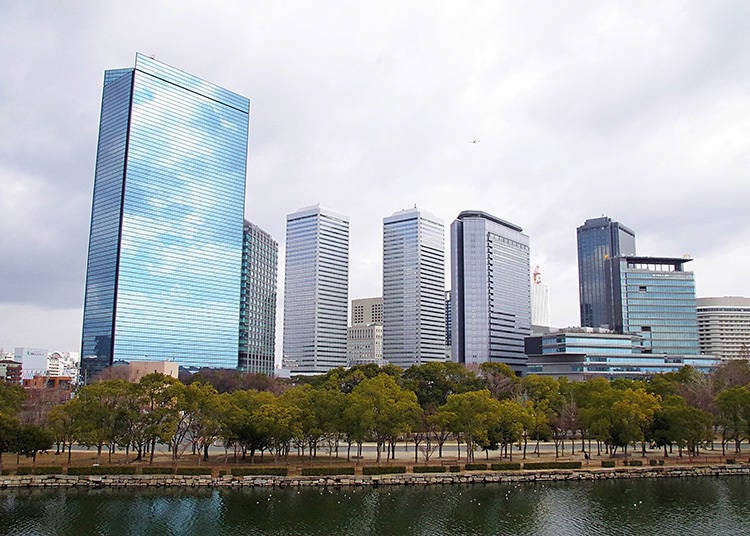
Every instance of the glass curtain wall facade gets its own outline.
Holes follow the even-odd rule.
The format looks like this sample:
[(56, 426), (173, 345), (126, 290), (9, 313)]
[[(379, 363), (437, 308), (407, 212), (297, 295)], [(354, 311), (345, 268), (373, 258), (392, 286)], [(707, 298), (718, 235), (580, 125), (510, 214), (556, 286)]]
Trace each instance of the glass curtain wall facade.
[(684, 271), (684, 264), (692, 259), (682, 258), (641, 257), (627, 256), (607, 260), (607, 270), (611, 280), (614, 311), (614, 329), (619, 333), (637, 334), (642, 338), (644, 353), (659, 353), (673, 355), (694, 355), (699, 353), (694, 274)]
[(433, 215), (415, 208), (396, 213), (383, 219), (383, 358), (394, 365), (406, 368), (428, 362), (445, 360), (445, 281), (444, 230), (443, 223)]
[(287, 216), (286, 241), (283, 350), (284, 366), (291, 369), (292, 374), (318, 374), (327, 372), (333, 368), (346, 366), (347, 356), (348, 288), (349, 254), (349, 218), (318, 206), (301, 209)]
[(581, 326), (590, 327), (613, 327), (612, 309), (612, 297), (607, 295), (607, 286), (605, 262), (611, 257), (636, 255), (635, 236), (633, 231), (621, 224), (605, 217), (586, 220), (577, 230), (580, 312)]
[(173, 360), (184, 366), (236, 367), (244, 200), (249, 110), (248, 99), (138, 53), (134, 68), (105, 71), (93, 197), (82, 332), (82, 367), (87, 377), (115, 360)]
[(451, 225), (451, 277), (453, 312), (452, 356), (455, 361), (466, 364), (478, 364), (489, 361), (506, 363), (519, 373), (524, 371), (526, 360), (523, 341), (531, 332), (530, 263), (529, 239), (520, 227), (480, 211), (463, 211)]
[(267, 233), (252, 223), (245, 221), (243, 236), (242, 271), (242, 281), (240, 307), (240, 328), (238, 368), (244, 372), (261, 373), (273, 375), (275, 367), (275, 334), (277, 287), (277, 273), (278, 243)]

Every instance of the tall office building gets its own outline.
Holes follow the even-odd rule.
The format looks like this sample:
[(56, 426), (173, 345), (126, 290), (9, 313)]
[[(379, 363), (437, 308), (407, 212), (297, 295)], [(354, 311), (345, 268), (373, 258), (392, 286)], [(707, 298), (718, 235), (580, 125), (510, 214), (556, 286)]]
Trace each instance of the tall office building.
[(252, 223), (245, 221), (243, 231), (242, 272), (242, 281), (240, 305), (240, 326), (238, 368), (246, 372), (262, 373), (270, 375), (274, 373), (276, 304), (277, 292), (277, 271), (278, 243), (267, 233)]
[(82, 366), (88, 380), (93, 373), (117, 360), (173, 360), (184, 366), (237, 367), (240, 281), (249, 107), (248, 99), (138, 53), (134, 67), (105, 71), (91, 219), (82, 336)]
[(404, 368), (429, 362), (445, 360), (445, 268), (443, 223), (431, 214), (416, 208), (397, 212), (383, 220), (383, 351), (385, 361)]
[(713, 355), (723, 359), (750, 359), (750, 297), (726, 296), (724, 297), (714, 297), (696, 298), (699, 345), (701, 353)]
[(346, 365), (347, 337), (349, 247), (349, 221), (347, 217), (317, 206), (301, 209), (287, 216), (284, 311), (283, 355), (285, 367), (290, 368), (293, 374), (315, 374), (324, 373), (333, 368)]
[(684, 270), (684, 264), (693, 259), (687, 258), (622, 256), (608, 259), (606, 268), (613, 298), (613, 310), (614, 330), (619, 333), (640, 335), (643, 341), (644, 352), (677, 355), (694, 355), (699, 353), (695, 293), (694, 274)]
[(522, 228), (481, 211), (463, 211), (451, 225), (451, 270), (453, 301), (453, 316), (452, 355), (454, 360), (469, 365), (490, 361), (506, 363), (517, 372), (523, 372), (525, 367), (524, 339), (531, 334), (530, 274), (529, 237), (522, 233)]
[(581, 326), (592, 327), (605, 327), (612, 328), (613, 323), (612, 312), (612, 298), (607, 295), (607, 285), (605, 263), (607, 259), (620, 256), (632, 256), (636, 253), (634, 232), (625, 226), (606, 217), (587, 219), (583, 225), (577, 228), (580, 312)]

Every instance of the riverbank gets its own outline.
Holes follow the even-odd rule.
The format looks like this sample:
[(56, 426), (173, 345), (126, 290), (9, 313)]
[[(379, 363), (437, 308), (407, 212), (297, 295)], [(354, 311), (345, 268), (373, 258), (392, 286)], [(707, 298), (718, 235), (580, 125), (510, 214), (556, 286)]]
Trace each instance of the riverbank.
[(544, 482), (653, 478), (674, 478), (742, 476), (750, 477), (750, 464), (727, 464), (727, 465), (599, 468), (537, 470), (493, 471), (473, 471), (457, 473), (425, 474), (412, 473), (385, 475), (352, 475), (305, 477), (297, 476), (238, 476), (226, 475), (215, 477), (207, 475), (7, 475), (0, 477), (0, 489), (39, 488), (143, 488), (176, 487), (193, 488), (198, 487), (221, 488), (256, 487), (294, 487), (329, 486), (338, 487), (361, 486), (411, 486), (498, 483)]

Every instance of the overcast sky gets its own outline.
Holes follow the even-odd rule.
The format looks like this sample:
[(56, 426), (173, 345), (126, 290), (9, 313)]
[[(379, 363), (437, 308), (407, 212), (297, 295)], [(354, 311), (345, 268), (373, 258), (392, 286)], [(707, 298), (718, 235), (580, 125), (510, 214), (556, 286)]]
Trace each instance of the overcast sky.
[(498, 2), (317, 2), (173, 2), (38, 2), (3, 0), (0, 13), (0, 347), (28, 346), (79, 351), (87, 247), (103, 70), (133, 66), (136, 50), (251, 98), (246, 217), (279, 240), (282, 273), (285, 214), (316, 202), (351, 217), (350, 298), (381, 295), (382, 217), (415, 204), (445, 220), (448, 256), (448, 226), (462, 209), (480, 209), (522, 226), (531, 239), (532, 265), (539, 264), (551, 294), (552, 323), (558, 327), (579, 324), (575, 228), (587, 218), (608, 215), (636, 231), (638, 254), (692, 256), (698, 296), (747, 295), (750, 255), (750, 1), (667, 2)]

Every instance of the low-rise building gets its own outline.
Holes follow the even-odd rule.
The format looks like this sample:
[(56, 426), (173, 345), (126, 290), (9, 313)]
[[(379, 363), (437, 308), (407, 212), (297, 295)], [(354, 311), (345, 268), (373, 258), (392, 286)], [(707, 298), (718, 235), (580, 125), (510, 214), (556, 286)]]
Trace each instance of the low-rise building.
[(13, 383), (17, 384), (21, 383), (22, 375), (22, 363), (9, 359), (0, 360), (0, 380), (3, 380), (8, 383)]
[(750, 298), (731, 296), (729, 297), (712, 297), (698, 298), (696, 302), (699, 344), (701, 353), (715, 355), (724, 359), (750, 359)]
[(650, 376), (660, 373), (677, 372), (681, 368), (689, 365), (704, 373), (710, 372), (720, 364), (721, 360), (715, 356), (690, 354), (684, 355), (651, 353), (640, 335), (614, 333), (608, 330), (596, 328), (571, 328), (526, 339), (526, 350), (528, 357), (527, 373), (557, 377), (565, 377), (572, 381), (582, 381), (595, 377), (614, 379), (618, 377), (636, 379)]

